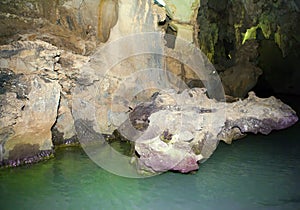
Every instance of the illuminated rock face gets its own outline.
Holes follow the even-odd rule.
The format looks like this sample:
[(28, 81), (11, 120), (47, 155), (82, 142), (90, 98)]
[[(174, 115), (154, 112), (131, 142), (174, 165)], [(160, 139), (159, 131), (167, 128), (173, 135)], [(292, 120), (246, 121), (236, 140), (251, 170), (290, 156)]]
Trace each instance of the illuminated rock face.
[[(198, 42), (197, 34), (198, 30), (197, 20), (198, 10), (200, 6), (200, 0), (189, 0), (185, 1), (175, 0), (166, 0), (166, 6), (165, 6), (167, 14), (171, 17), (170, 26), (171, 27), (176, 30), (177, 34), (176, 36), (180, 39), (184, 39), (188, 42), (197, 44)], [(175, 47), (181, 48), (179, 47), (181, 46), (177, 46), (175, 42)]]
[[(0, 1), (0, 15), (3, 20), (0, 24), (0, 44), (6, 44), (14, 40), (34, 40), (38, 39), (46, 41), (60, 48), (67, 49), (77, 53), (86, 55), (91, 54), (97, 45), (97, 41), (104, 42), (132, 33), (144, 31), (162, 30), (158, 23), (167, 22), (168, 28), (174, 30), (177, 37), (193, 43), (198, 46), (215, 65), (218, 72), (224, 72), (224, 81), (233, 87), (226, 88), (226, 94), (241, 97), (246, 96), (248, 91), (256, 85), (257, 76), (251, 77), (248, 82), (244, 80), (249, 71), (249, 66), (245, 66), (247, 72), (243, 73), (244, 68), (236, 59), (241, 56), (243, 45), (250, 41), (259, 45), (255, 51), (261, 55), (253, 58), (250, 63), (255, 66), (250, 74), (257, 75), (258, 61), (261, 71), (265, 73), (262, 81), (267, 83), (273, 88), (275, 92), (298, 93), (300, 88), (298, 83), (299, 75), (297, 70), (299, 55), (296, 50), (299, 45), (299, 28), (297, 24), (299, 20), (299, 3), (295, 1), (269, 1), (265, 0), (254, 2), (250, 1), (206, 0), (189, 0), (185, 1), (175, 0), (165, 0), (165, 8), (153, 5), (154, 1), (104, 0), (61, 0), (57, 1), (17, 0)], [(187, 67), (182, 68), (175, 61), (171, 60), (167, 67), (174, 72), (180, 72), (183, 68), (187, 83), (199, 79), (192, 75)], [(233, 69), (243, 75), (237, 85), (228, 79)], [(293, 75), (294, 79), (290, 80), (284, 70), (289, 67), (289, 75)], [(273, 67), (269, 65), (273, 60), (277, 60)], [(172, 18), (167, 20), (166, 15)], [(240, 83), (246, 83), (242, 87)]]
[[(270, 52), (276, 47), (280, 58), (294, 52), (299, 44), (299, 27), (293, 27), (299, 20), (299, 6), (296, 1), (259, 1), (253, 5), (251, 1), (203, 0), (166, 0), (165, 8), (153, 4), (153, 0), (98, 0), (72, 0), (46, 1), (24, 0), (7, 0), (0, 2), (0, 15), (3, 20), (0, 24), (0, 48), (1, 85), (0, 150), (1, 159), (14, 159), (37, 154), (40, 151), (49, 150), (52, 146), (50, 128), (57, 137), (67, 141), (76, 137), (72, 108), (74, 88), (78, 83), (87, 84), (87, 96), (95, 96), (95, 88), (88, 83), (94, 83), (97, 88), (102, 69), (95, 75), (81, 67), (91, 59), (90, 55), (100, 46), (128, 35), (142, 32), (165, 31), (171, 27), (176, 37), (172, 47), (178, 51), (182, 50), (178, 40), (182, 40), (200, 47), (203, 52), (213, 61), (220, 74), (226, 93), (238, 97), (244, 97), (255, 85), (260, 75), (264, 72), (268, 81), (284, 92), (299, 93), (299, 73), (289, 68), (288, 73), (272, 72), (272, 68), (267, 70), (258, 68), (257, 63), (259, 53), (263, 68), (274, 62), (276, 66), (278, 60), (270, 58)], [(106, 75), (104, 84), (107, 88), (107, 92), (103, 93), (103, 106), (110, 107), (113, 103), (104, 99), (120, 84), (120, 78), (124, 78), (145, 67), (145, 60), (133, 57), (115, 66), (113, 71)], [(151, 67), (160, 67), (165, 64), (166, 69), (190, 86), (203, 86), (192, 69), (171, 57), (164, 60), (153, 58), (146, 62), (157, 64)], [(242, 134), (241, 130), (235, 128), (222, 137), (228, 142)], [(108, 127), (107, 113), (97, 112), (97, 121)], [(183, 163), (194, 163), (187, 169), (182, 169), (182, 172), (194, 169), (197, 158), (190, 156)], [(113, 106), (116, 110), (127, 112), (129, 107)], [(128, 45), (122, 50), (135, 52), (134, 46)], [(100, 58), (107, 59), (115, 55), (113, 51)], [(137, 80), (129, 80), (126, 82), (134, 87)], [(134, 106), (149, 96), (136, 99)], [(193, 136), (193, 132), (184, 132), (185, 136)], [(97, 69), (97, 63), (90, 62), (93, 68)], [(168, 26), (157, 24), (166, 21)], [(238, 124), (247, 124), (245, 119)], [(116, 128), (111, 125), (110, 133)], [(42, 115), (36, 110), (44, 110)], [(21, 155), (16, 155), (21, 151), (26, 151)], [(270, 43), (274, 47), (268, 50)], [(254, 118), (247, 118), (252, 122)], [(188, 137), (184, 144), (188, 144)], [(88, 75), (86, 79), (82, 74)], [(182, 167), (176, 166), (174, 170)]]
[[(135, 149), (138, 154), (137, 162), (139, 169), (143, 172), (158, 173), (170, 170), (174, 170), (186, 173), (198, 169), (198, 164), (203, 162), (211, 156), (218, 144), (219, 140), (230, 143), (234, 140), (242, 137), (249, 133), (257, 133), (268, 134), (273, 130), (277, 130), (286, 128), (297, 122), (298, 118), (295, 112), (288, 106), (279, 100), (273, 97), (263, 99), (256, 97), (254, 93), (250, 92), (248, 98), (231, 103), (218, 102), (208, 98), (205, 93), (205, 89), (190, 89), (179, 94), (172, 90), (160, 93), (151, 102), (142, 104), (136, 107), (130, 115), (130, 120), (135, 127), (144, 131), (135, 139)], [(143, 107), (144, 112), (140, 111), (139, 107)], [(146, 120), (144, 116), (148, 116)]]
[(25, 163), (32, 163), (48, 157), (52, 152), (53, 147), (51, 127), (62, 133), (62, 138), (67, 139), (72, 138), (75, 134), (73, 119), (70, 108), (70, 92), (75, 83), (76, 74), (81, 65), (88, 60), (88, 58), (60, 50), (56, 47), (48, 43), (41, 41), (19, 41), (9, 45), (4, 45), (0, 46), (0, 79), (1, 83), (0, 102), (1, 107), (0, 124), (0, 164), (15, 166)]
[[(299, 55), (296, 50), (299, 45), (299, 28), (297, 24), (299, 20), (299, 4), (295, 1), (245, 1), (211, 0), (207, 1), (191, 0), (184, 1), (176, 0), (165, 0), (165, 8), (153, 4), (154, 1), (147, 0), (143, 1), (115, 0), (82, 0), (37, 1), (33, 0), (17, 1), (0, 1), (0, 14), (3, 20), (0, 24), (0, 44), (6, 44), (14, 40), (43, 40), (63, 49), (67, 49), (79, 54), (89, 55), (95, 50), (99, 42), (103, 43), (129, 34), (150, 31), (164, 30), (175, 34), (178, 39), (183, 39), (198, 46), (215, 65), (218, 72), (223, 74), (226, 94), (238, 97), (245, 97), (248, 91), (254, 87), (260, 77), (264, 83), (268, 83), (275, 92), (298, 93), (300, 88), (298, 83), (299, 75), (297, 70)], [(192, 74), (188, 67), (170, 59), (166, 66), (174, 73), (184, 72), (186, 82), (191, 84), (199, 78)], [(257, 55), (247, 65), (243, 66), (238, 60), (246, 51), (241, 49), (250, 41), (254, 45), (259, 45), (255, 48)], [(166, 20), (166, 25), (159, 26), (158, 22), (162, 23)], [(177, 43), (175, 39), (174, 47), (180, 48)], [(268, 65), (274, 61), (277, 60), (274, 66)], [(288, 79), (289, 75), (293, 75), (294, 80)], [(289, 74), (286, 74), (285, 68), (289, 68)], [(228, 77), (235, 78), (235, 82), (231, 81)], [(263, 76), (259, 77), (260, 72), (264, 72)], [(236, 79), (237, 73), (242, 76)], [(248, 74), (253, 75), (247, 80)]]
[[(17, 75), (11, 79), (16, 81), (17, 89), (6, 92), (4, 95), (1, 95), (1, 131), (2, 160), (7, 159), (18, 159), (33, 155), (37, 155), (40, 151), (47, 150), (52, 150), (51, 128), (56, 121), (57, 111), (60, 94), (60, 87), (58, 83), (53, 81), (46, 81), (42, 78), (36, 75)], [(19, 146), (28, 145), (28, 151), (23, 151), (23, 154), (15, 155), (19, 152), (14, 152)], [(24, 88), (25, 92), (22, 92), (22, 88)]]
[[(14, 160), (36, 155), (41, 151), (52, 150), (51, 128), (56, 120), (61, 88), (54, 76), (55, 66), (57, 62), (56, 58), (59, 54), (57, 48), (47, 43), (41, 42), (18, 42), (11, 45), (4, 45), (0, 47), (1, 79), (1, 110), (0, 126), (1, 146), (1, 160)], [(42, 71), (49, 76), (42, 76), (41, 71)]]

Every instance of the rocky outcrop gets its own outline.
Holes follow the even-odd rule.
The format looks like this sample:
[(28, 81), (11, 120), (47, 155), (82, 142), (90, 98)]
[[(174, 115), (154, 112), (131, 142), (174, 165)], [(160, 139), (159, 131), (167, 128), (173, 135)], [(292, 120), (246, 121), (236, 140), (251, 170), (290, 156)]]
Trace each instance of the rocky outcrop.
[(75, 53), (84, 54), (89, 54), (96, 46), (96, 41), (97, 21), (98, 13), (97, 9), (100, 1), (88, 0), (83, 1), (63, 0), (54, 1), (54, 0), (47, 1), (31, 0), (26, 1), (20, 0), (9, 0), (5, 1), (0, 1), (0, 16), (1, 20), (0, 25), (0, 44), (7, 44), (17, 40), (26, 40), (33, 41), (39, 39), (50, 43), (62, 49), (69, 50)]
[[(226, 94), (238, 97), (245, 97), (248, 91), (254, 87), (258, 81), (262, 91), (267, 84), (270, 90), (279, 93), (299, 93), (299, 74), (296, 67), (299, 66), (299, 54), (297, 50), (299, 46), (299, 27), (295, 27), (299, 21), (299, 4), (295, 1), (245, 1), (211, 0), (207, 1), (191, 0), (182, 2), (170, 0), (165, 0), (166, 6), (158, 5), (149, 0), (145, 1), (89, 0), (82, 1), (76, 0), (42, 1), (30, 0), (20, 1), (7, 0), (0, 2), (0, 16), (1, 20), (0, 35), (0, 44), (7, 44), (16, 40), (43, 40), (63, 49), (77, 53), (87, 55), (91, 54), (96, 47), (97, 41), (104, 42), (118, 38), (128, 34), (149, 31), (162, 30), (175, 36), (168, 41), (170, 47), (175, 47), (177, 39), (183, 39), (198, 46), (214, 64), (224, 81)], [(186, 66), (175, 60), (169, 58), (167, 68), (182, 77), (188, 85), (202, 87), (198, 77)], [(244, 57), (245, 50), (241, 50), (252, 39), (251, 45), (256, 42), (253, 48), (256, 52), (256, 56), (249, 61), (238, 62), (237, 57)], [(236, 78), (235, 82), (230, 81), (230, 77)], [(292, 81), (288, 76), (293, 75)], [(288, 69), (288, 75), (285, 70)]]
[[(239, 48), (237, 55), (235, 64), (224, 71), (220, 73), (220, 75), (225, 92), (229, 95), (235, 96), (236, 97), (243, 98), (256, 84), (260, 75), (262, 75), (262, 70), (253, 63), (253, 59), (254, 61), (258, 55), (257, 54), (258, 42), (251, 40), (246, 43)], [(233, 78), (235, 78), (233, 83)]]
[(70, 92), (75, 83), (76, 73), (80, 67), (88, 58), (60, 50), (56, 47), (48, 43), (39, 40), (35, 41), (23, 41), (15, 42), (10, 45), (2, 45), (0, 48), (0, 63), (1, 69), (0, 78), (1, 82), (0, 103), (1, 114), (0, 121), (0, 148), (1, 164), (14, 166), (19, 164), (36, 162), (49, 156), (52, 152), (53, 146), (51, 129), (55, 129), (62, 134), (63, 139), (67, 140), (75, 137), (74, 123), (72, 123), (71, 108), (68, 104), (71, 99)]
[(232, 140), (240, 138), (250, 132), (268, 134), (272, 130), (283, 129), (292, 125), (297, 122), (298, 118), (293, 110), (279, 100), (273, 97), (263, 99), (256, 97), (253, 92), (249, 93), (249, 98), (232, 103), (217, 102), (217, 101), (207, 98), (205, 89), (193, 89), (186, 90), (179, 94), (173, 90), (159, 93), (151, 102), (141, 104), (135, 108), (129, 117), (133, 126), (131, 131), (125, 131), (126, 134), (130, 133), (132, 138), (135, 142), (135, 149), (137, 153), (137, 166), (142, 173), (158, 173), (170, 170), (178, 171), (185, 173), (198, 169), (200, 164), (209, 158), (218, 145), (219, 139), (231, 144)]
[(1, 161), (12, 160), (20, 160), (29, 156), (33, 156), (37, 155), (42, 151), (52, 150), (52, 143), (51, 128), (56, 121), (57, 111), (60, 94), (60, 87), (58, 82), (46, 80), (36, 75), (17, 75), (10, 71), (5, 69), (1, 69), (1, 76), (6, 80), (5, 84), (12, 88), (6, 89), (5, 93), (1, 94), (1, 112), (0, 125), (1, 147)]
[[(41, 1), (31, 0), (7, 0), (0, 2), (0, 80), (1, 84), (0, 95), (0, 159), (3, 164), (16, 165), (28, 162), (35, 162), (51, 154), (53, 144), (76, 142), (76, 124), (82, 121), (90, 123), (89, 128), (98, 135), (102, 133), (110, 134), (120, 127), (134, 107), (141, 107), (140, 102), (148, 100), (153, 93), (175, 86), (179, 92), (188, 87), (198, 87), (215, 88), (208, 80), (219, 82), (216, 72), (202, 56), (195, 57), (196, 51), (191, 51), (189, 47), (194, 44), (199, 47), (215, 65), (220, 75), (226, 93), (235, 97), (243, 97), (254, 87), (261, 75), (272, 85), (297, 93), (299, 85), (298, 73), (293, 70), (293, 65), (287, 66), (293, 78), (266, 69), (273, 57), (268, 56), (275, 47), (279, 52), (279, 57), (293, 55), (294, 60), (300, 60), (297, 48), (299, 41), (297, 33), (298, 28), (294, 29), (294, 23), (299, 22), (299, 5), (294, 1), (261, 1), (254, 3), (247, 1), (207, 1), (191, 0), (185, 1), (165, 0), (166, 5), (159, 5), (153, 1), (125, 0), (80, 1), (74, 0)], [(169, 116), (171, 120), (176, 109), (180, 114), (181, 107), (165, 107), (156, 104), (153, 110), (145, 105), (141, 111), (149, 110), (145, 116), (151, 118), (150, 125), (133, 121), (134, 125), (160, 132), (155, 136), (150, 132), (156, 143), (145, 145), (138, 141), (136, 148), (140, 156), (138, 163), (141, 170), (156, 172), (171, 170), (186, 172), (197, 169), (199, 161), (204, 161), (213, 151), (219, 139), (229, 142), (249, 132), (258, 132), (267, 133), (273, 129), (282, 128), (292, 124), (297, 117), (290, 115), (291, 122), (281, 116), (272, 119), (260, 110), (268, 109), (268, 103), (277, 104), (276, 110), (290, 112), (289, 108), (272, 98), (265, 101), (252, 95), (244, 101), (226, 105), (232, 118), (219, 116), (219, 122), (212, 121), (216, 130), (200, 133), (206, 129), (187, 122), (197, 116), (215, 116), (224, 104), (215, 102), (211, 99), (206, 99), (201, 91), (195, 89), (193, 93), (186, 91), (178, 98), (192, 94), (203, 99), (203, 107), (185, 107), (184, 118), (178, 119), (191, 128), (168, 127), (171, 122), (163, 121), (157, 122), (158, 130), (154, 125), (155, 119), (160, 120), (159, 116)], [(246, 107), (253, 102), (253, 106), (258, 107), (256, 111), (267, 118), (256, 118)], [(195, 73), (196, 66), (210, 69), (209, 74), (203, 76)], [(135, 34), (159, 31), (164, 33), (145, 36), (131, 36)], [(164, 152), (169, 150), (174, 152), (171, 156)], [(166, 126), (160, 129), (160, 122), (164, 122)], [(167, 163), (158, 163), (158, 159), (163, 159)], [(180, 56), (173, 56), (173, 52), (177, 52)], [(212, 103), (205, 108), (205, 102)], [(143, 135), (145, 141), (150, 137)], [(162, 98), (162, 94), (155, 98)], [(176, 98), (175, 93), (170, 94)]]

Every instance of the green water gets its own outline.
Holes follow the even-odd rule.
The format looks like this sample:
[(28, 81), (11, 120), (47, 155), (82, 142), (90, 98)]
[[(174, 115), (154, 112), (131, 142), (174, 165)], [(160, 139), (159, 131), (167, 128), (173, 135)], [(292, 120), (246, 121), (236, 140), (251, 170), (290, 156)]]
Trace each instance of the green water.
[(300, 184), (298, 179), (300, 175), (300, 144), (297, 138), (300, 126), (296, 126), (286, 131), (276, 132), (269, 136), (251, 136), (232, 145), (220, 144), (217, 150), (209, 160), (203, 164), (196, 175), (185, 175), (174, 173), (169, 173), (145, 179), (129, 179), (116, 176), (105, 171), (89, 160), (86, 154), (80, 148), (68, 148), (61, 151), (57, 151), (56, 158), (43, 163), (25, 167), (0, 171), (0, 209), (116, 209), (295, 209), (300, 208)]
[(0, 209), (41, 209), (45, 210), (50, 209), (140, 209), (300, 209), (300, 144), (299, 139), (300, 123), (286, 130), (275, 132), (268, 136), (258, 135), (251, 135), (244, 139), (235, 142), (231, 145), (220, 144), (212, 157), (201, 166), (197, 174), (193, 175), (184, 175), (176, 173), (168, 173), (145, 179), (130, 179), (117, 176), (103, 170), (93, 163), (80, 148), (67, 148), (58, 150), (55, 158), (39, 164), (12, 169), (0, 170)]

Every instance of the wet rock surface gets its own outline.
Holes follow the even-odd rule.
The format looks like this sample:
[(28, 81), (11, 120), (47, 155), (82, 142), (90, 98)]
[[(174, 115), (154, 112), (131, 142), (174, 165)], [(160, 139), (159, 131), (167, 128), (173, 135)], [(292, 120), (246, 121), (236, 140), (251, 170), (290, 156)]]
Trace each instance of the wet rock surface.
[(25, 152), (26, 156), (22, 158), (6, 159), (0, 162), (0, 167), (15, 167), (24, 165), (28, 165), (40, 162), (41, 161), (46, 160), (53, 157), (54, 155), (54, 150), (50, 149), (52, 150), (44, 150), (39, 152), (34, 155), (31, 153)]

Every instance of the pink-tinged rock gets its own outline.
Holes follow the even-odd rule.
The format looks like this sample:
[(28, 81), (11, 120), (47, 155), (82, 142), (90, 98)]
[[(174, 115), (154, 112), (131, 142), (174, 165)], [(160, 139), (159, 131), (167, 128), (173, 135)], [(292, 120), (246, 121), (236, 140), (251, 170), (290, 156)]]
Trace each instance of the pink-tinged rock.
[(157, 95), (150, 104), (144, 103), (136, 107), (130, 115), (130, 120), (134, 126), (143, 128), (143, 134), (135, 143), (135, 148), (138, 155), (138, 168), (146, 172), (159, 173), (171, 170), (186, 173), (199, 169), (198, 163), (203, 162), (211, 156), (218, 144), (219, 140), (229, 143), (244, 136), (247, 132), (268, 134), (273, 130), (283, 129), (291, 126), (298, 121), (298, 117), (293, 109), (274, 97), (264, 98), (259, 98), (251, 91), (248, 98), (231, 103), (219, 102), (208, 98), (205, 94), (205, 89), (190, 89), (178, 94), (174, 91), (162, 92)]
[(199, 167), (196, 156), (189, 154), (180, 162), (180, 163), (173, 168), (173, 170), (178, 171), (182, 173), (186, 173), (200, 169), (199, 168)]

